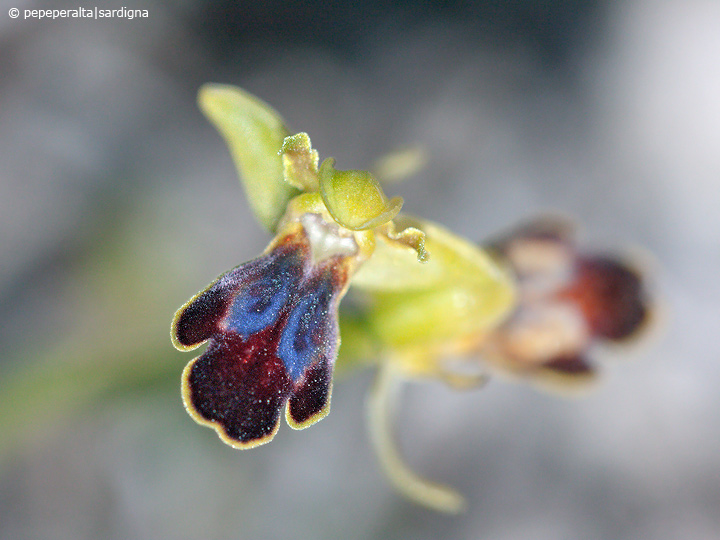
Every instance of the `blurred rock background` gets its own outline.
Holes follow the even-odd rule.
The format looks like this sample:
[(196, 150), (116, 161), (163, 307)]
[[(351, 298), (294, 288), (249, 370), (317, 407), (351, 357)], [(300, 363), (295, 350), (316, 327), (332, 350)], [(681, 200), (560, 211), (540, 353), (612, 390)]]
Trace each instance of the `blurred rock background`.
[[(515, 539), (720, 538), (720, 343), (720, 216), (720, 4), (714, 0), (593, 2), (533, 0), (522, 2), (299, 2), (103, 1), (85, 7), (148, 9), (148, 19), (21, 19), (24, 8), (78, 8), (73, 3), (2, 0), (0, 14), (0, 502), (0, 539), (452, 538)], [(223, 445), (213, 431), (196, 426), (183, 410), (178, 389), (181, 369), (192, 356), (172, 350), (167, 330), (174, 310), (220, 273), (256, 255), (269, 240), (250, 215), (224, 143), (196, 109), (195, 92), (204, 81), (238, 84), (272, 104), (294, 129), (307, 131), (322, 156), (336, 156), (339, 168), (364, 168), (390, 149), (416, 143), (427, 149), (430, 165), (415, 178), (393, 188), (405, 196), (406, 210), (441, 222), (463, 235), (479, 240), (532, 214), (552, 210), (580, 218), (588, 241), (600, 247), (631, 246), (652, 253), (652, 275), (663, 304), (661, 330), (632, 351), (600, 351), (605, 378), (591, 395), (570, 401), (497, 379), (480, 392), (456, 393), (438, 383), (412, 386), (407, 390), (399, 436), (411, 463), (426, 476), (454, 485), (469, 497), (470, 511), (451, 518), (415, 506), (397, 495), (379, 472), (363, 429), (363, 405), (372, 374), (361, 373), (335, 384), (332, 415), (308, 431), (294, 432), (284, 425), (273, 444), (242, 454)], [(8, 17), (10, 7), (20, 8), (20, 19)]]

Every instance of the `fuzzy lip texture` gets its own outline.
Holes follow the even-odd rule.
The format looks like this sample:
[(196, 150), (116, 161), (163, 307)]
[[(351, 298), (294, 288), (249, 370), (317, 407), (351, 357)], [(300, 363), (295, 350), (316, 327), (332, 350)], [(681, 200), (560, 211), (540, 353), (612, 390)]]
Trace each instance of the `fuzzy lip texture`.
[(348, 280), (348, 272), (340, 255), (317, 262), (312, 259), (310, 243), (304, 229), (298, 228), (276, 241), (269, 252), (222, 275), (206, 289), (194, 297), (177, 312), (172, 327), (173, 342), (179, 350), (191, 350), (210, 340), (207, 350), (188, 364), (183, 373), (183, 400), (190, 415), (199, 423), (214, 428), (223, 441), (236, 448), (250, 448), (269, 442), (278, 430), (281, 408), (286, 404), (286, 421), (294, 429), (302, 429), (323, 418), (329, 411), (333, 368), (338, 346), (338, 303)]

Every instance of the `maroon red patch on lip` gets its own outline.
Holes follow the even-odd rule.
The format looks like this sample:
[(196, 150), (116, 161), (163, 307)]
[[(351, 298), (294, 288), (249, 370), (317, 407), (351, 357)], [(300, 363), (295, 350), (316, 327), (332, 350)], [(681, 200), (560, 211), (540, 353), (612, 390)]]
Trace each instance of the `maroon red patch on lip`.
[(558, 297), (570, 300), (581, 309), (593, 335), (610, 340), (621, 340), (632, 335), (642, 326), (648, 315), (648, 309), (640, 277), (626, 265), (615, 260), (605, 257), (585, 257), (578, 260), (574, 282), (558, 293)]
[(260, 346), (269, 339), (264, 331), (245, 340), (236, 334), (227, 333), (222, 339), (213, 341), (207, 351), (193, 362), (187, 376), (191, 402), (199, 415), (222, 428), (227, 437), (242, 444), (246, 444), (269, 437), (277, 430), (281, 408), (291, 390), (292, 385), (283, 363), (274, 353)]
[(330, 387), (332, 383), (332, 371), (330, 366), (324, 360), (315, 364), (308, 369), (301, 384), (288, 401), (288, 414), (291, 421), (296, 425), (303, 425), (328, 406), (331, 394)]
[(178, 318), (174, 328), (176, 338), (178, 343), (185, 347), (191, 347), (203, 342), (213, 335), (220, 320), (224, 315), (230, 300), (226, 290), (218, 287), (209, 289), (196, 301), (188, 305)]
[(225, 442), (237, 448), (249, 448), (270, 441), (278, 429), (281, 410), (285, 405), (287, 423), (296, 430), (306, 427), (328, 414), (332, 384), (332, 372), (338, 348), (338, 304), (349, 277), (343, 257), (331, 257), (319, 263), (312, 259), (309, 241), (304, 230), (283, 237), (265, 254), (222, 275), (179, 310), (173, 322), (173, 339), (178, 349), (189, 350), (209, 340), (208, 349), (187, 366), (183, 375), (183, 398), (188, 412), (199, 422), (214, 428)]

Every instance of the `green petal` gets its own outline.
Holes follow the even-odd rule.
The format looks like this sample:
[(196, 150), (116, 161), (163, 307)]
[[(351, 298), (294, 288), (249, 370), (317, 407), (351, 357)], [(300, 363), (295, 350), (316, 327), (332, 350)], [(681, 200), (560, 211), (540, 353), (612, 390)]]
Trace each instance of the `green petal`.
[[(393, 291), (422, 288), (438, 283), (442, 276), (438, 265), (425, 265), (432, 255), (427, 252), (425, 234), (416, 224), (403, 215), (376, 232), (374, 251), (370, 259), (363, 264), (354, 277), (352, 282), (355, 287), (371, 291)], [(396, 232), (399, 227), (401, 232)]]
[(287, 183), (301, 190), (310, 192), (318, 191), (318, 163), (319, 159), (318, 154), (312, 147), (310, 139), (307, 133), (302, 132), (295, 135), (287, 137), (284, 140), (281, 151), (284, 170), (284, 178)]
[(236, 87), (226, 85), (206, 84), (199, 90), (198, 100), (200, 108), (225, 139), (228, 145), (252, 209), (260, 223), (271, 231), (275, 230), (278, 221), (285, 211), (286, 203), (299, 191), (284, 181), (282, 159), (279, 154), (285, 138), (289, 134), (280, 115), (264, 102)]
[(391, 200), (387, 199), (379, 183), (372, 174), (366, 171), (351, 170), (347, 171), (339, 171), (334, 169), (334, 158), (329, 158), (322, 162), (319, 172), (320, 191), (324, 202), (330, 214), (337, 223), (350, 230), (366, 230), (375, 228), (393, 219), (401, 209), (403, 202), (402, 197), (396, 197)]

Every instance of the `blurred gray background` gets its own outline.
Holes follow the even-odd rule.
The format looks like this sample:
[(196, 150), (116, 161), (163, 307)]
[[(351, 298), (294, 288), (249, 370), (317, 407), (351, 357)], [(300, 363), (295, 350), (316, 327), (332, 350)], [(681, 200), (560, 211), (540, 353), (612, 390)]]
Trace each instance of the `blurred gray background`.
[[(282, 539), (286, 538), (481, 539), (720, 539), (720, 216), (720, 4), (717, 0), (588, 2), (528, 0), (524, 2), (302, 2), (98, 1), (94, 4), (3, 0), (0, 12), (0, 452), (0, 539)], [(552, 209), (578, 218), (590, 245), (642, 252), (662, 304), (659, 327), (637, 349), (596, 351), (604, 376), (595, 391), (579, 399), (564, 399), (496, 378), (482, 391), (458, 393), (436, 383), (413, 385), (407, 391), (397, 434), (411, 464), (426, 476), (452, 484), (469, 497), (469, 512), (452, 518), (413, 505), (394, 493), (376, 464), (364, 428), (364, 399), (372, 374), (359, 373), (335, 383), (331, 416), (307, 431), (295, 432), (283, 425), (274, 443), (245, 453), (232, 450), (187, 417), (179, 396), (179, 376), (191, 355), (173, 351), (167, 334), (173, 311), (222, 272), (259, 254), (269, 239), (251, 217), (224, 143), (195, 107), (196, 89), (206, 81), (240, 85), (273, 105), (296, 131), (307, 130), (322, 157), (335, 156), (339, 168), (365, 168), (387, 151), (410, 144), (422, 144), (431, 161), (419, 175), (390, 189), (405, 196), (407, 211), (433, 219), (477, 241), (524, 218)], [(8, 8), (78, 7), (148, 8), (148, 19), (11, 20)]]

